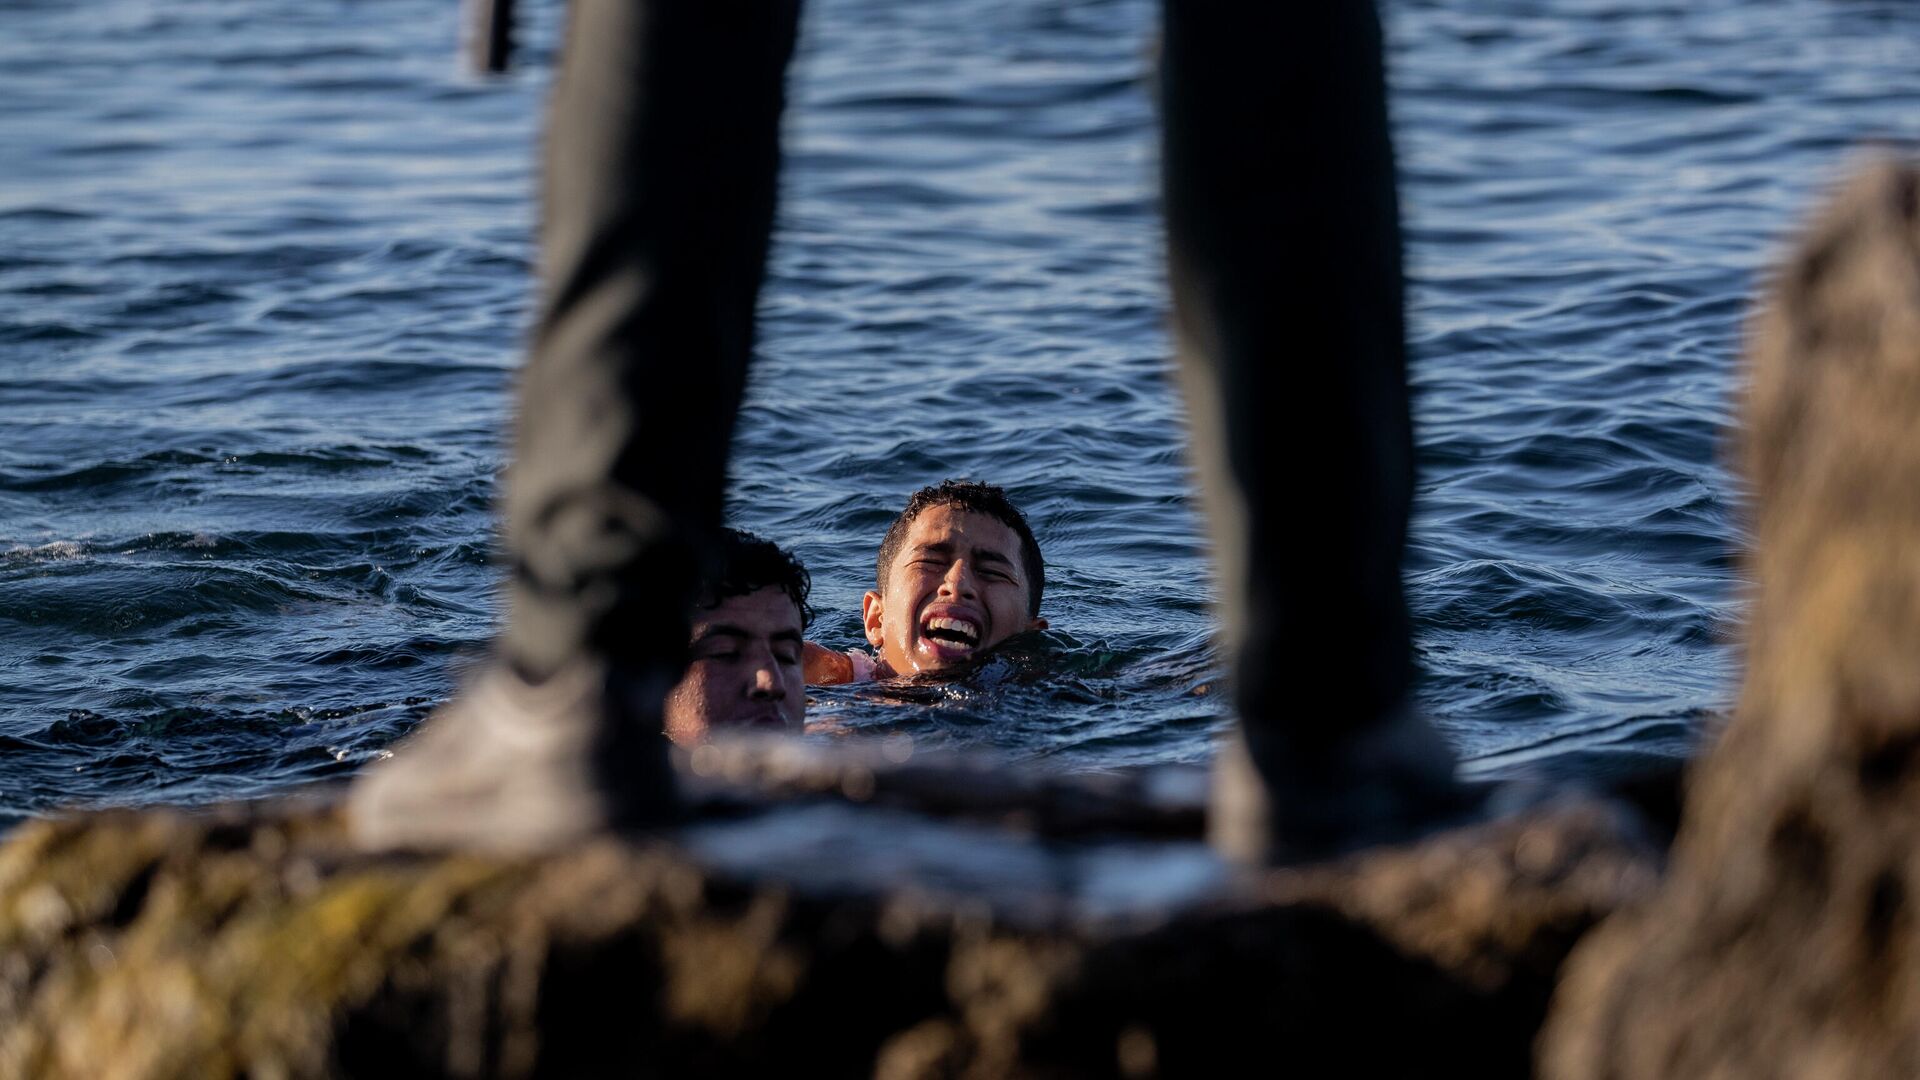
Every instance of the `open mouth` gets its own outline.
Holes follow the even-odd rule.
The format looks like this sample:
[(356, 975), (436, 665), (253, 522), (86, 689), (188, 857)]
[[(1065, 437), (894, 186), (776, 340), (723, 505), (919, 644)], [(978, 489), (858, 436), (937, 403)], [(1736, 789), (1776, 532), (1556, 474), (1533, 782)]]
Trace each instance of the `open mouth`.
[(978, 645), (981, 635), (980, 625), (964, 617), (944, 615), (934, 615), (924, 621), (921, 628), (921, 636), (942, 656), (962, 656), (970, 654)]

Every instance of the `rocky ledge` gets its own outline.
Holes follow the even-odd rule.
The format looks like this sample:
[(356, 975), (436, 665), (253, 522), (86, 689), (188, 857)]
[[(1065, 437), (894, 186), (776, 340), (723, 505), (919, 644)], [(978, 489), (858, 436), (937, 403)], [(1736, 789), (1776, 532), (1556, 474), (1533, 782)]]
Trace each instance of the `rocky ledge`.
[(1736, 718), (1697, 773), (1662, 894), (1642, 911), (1613, 921), (1581, 947), (1560, 995), (1541, 1063), (1557, 1078), (1920, 1076), (1920, 649), (1920, 170), (1886, 162), (1862, 171), (1808, 230), (1791, 261), (1774, 277), (1751, 339), (1741, 451), (1753, 498), (1752, 602), (1746, 639), (1746, 675)]
[(1352, 1075), (1420, 1075), (1445, 1060), (1481, 1075), (1525, 1075), (1561, 961), (1586, 930), (1655, 887), (1657, 856), (1610, 805), (1574, 801), (1321, 865), (1244, 876), (1225, 870), (1183, 826), (1181, 783), (1073, 782), (1000, 773), (1000, 792), (936, 781), (939, 770), (766, 768), (738, 759), (701, 798), (702, 818), (677, 829), (534, 858), (376, 856), (354, 851), (327, 805), (238, 806), (209, 813), (104, 813), (26, 825), (0, 851), (0, 1075), (57, 1077), (738, 1075), (801, 1067), (810, 1075), (937, 1077), (1214, 1075), (1278, 1067), (1325, 1053)]

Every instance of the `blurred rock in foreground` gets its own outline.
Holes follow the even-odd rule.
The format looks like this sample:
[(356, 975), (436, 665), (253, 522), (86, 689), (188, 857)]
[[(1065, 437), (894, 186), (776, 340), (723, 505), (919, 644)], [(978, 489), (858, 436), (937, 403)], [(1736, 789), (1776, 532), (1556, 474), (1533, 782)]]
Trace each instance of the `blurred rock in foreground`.
[(1604, 926), (1575, 954), (1544, 1047), (1544, 1070), (1554, 1077), (1883, 1077), (1920, 1075), (1920, 618), (1920, 172), (1890, 164), (1871, 168), (1845, 187), (1774, 282), (1751, 343), (1742, 461), (1755, 494), (1746, 679), (1736, 718), (1693, 782), (1668, 881), (1653, 905)]
[(353, 852), (327, 809), (237, 809), (210, 815), (111, 813), (26, 825), (0, 851), (0, 1076), (58, 1077), (751, 1075), (792, 1070), (808, 1075), (885, 1077), (1198, 1076), (1286, 1070), (1317, 1059), (1341, 1075), (1430, 1075), (1441, 1061), (1483, 1076), (1524, 1076), (1558, 967), (1573, 943), (1602, 917), (1655, 886), (1654, 857), (1622, 837), (1621, 820), (1594, 804), (1567, 804), (1326, 865), (1233, 880), (1195, 839), (1089, 831), (1085, 814), (1061, 835), (1033, 823), (872, 805), (889, 789), (886, 776), (855, 785), (862, 802), (789, 792), (755, 809), (738, 805), (668, 837), (601, 844), (538, 859), (379, 857)]

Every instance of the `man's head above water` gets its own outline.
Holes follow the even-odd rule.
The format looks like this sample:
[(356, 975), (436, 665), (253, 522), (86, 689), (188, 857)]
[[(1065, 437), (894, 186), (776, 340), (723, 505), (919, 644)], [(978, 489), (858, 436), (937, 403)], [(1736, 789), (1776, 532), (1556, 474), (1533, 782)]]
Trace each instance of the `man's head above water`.
[(1014, 635), (1048, 625), (1037, 616), (1044, 588), (1044, 565), (1030, 526), (998, 486), (971, 482), (950, 481), (915, 492), (883, 538), (876, 562), (876, 588), (866, 593), (862, 603), (865, 633), (889, 675), (906, 676), (962, 666)]
[(803, 724), (805, 701), (801, 662), (804, 629), (813, 615), (807, 603), (811, 582), (802, 564), (775, 544), (730, 528), (722, 532), (711, 566), (694, 604), (687, 670), (665, 701), (665, 730), (672, 741), (684, 745), (700, 742), (712, 731), (754, 729), (799, 732)]

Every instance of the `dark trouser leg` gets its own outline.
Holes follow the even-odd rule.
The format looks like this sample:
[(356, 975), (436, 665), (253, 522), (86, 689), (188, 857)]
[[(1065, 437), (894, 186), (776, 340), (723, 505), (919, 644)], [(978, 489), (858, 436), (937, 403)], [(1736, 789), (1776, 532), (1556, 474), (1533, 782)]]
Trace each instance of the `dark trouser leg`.
[(1163, 48), (1164, 185), (1176, 345), (1214, 542), (1224, 636), (1245, 740), (1225, 750), (1217, 783), (1215, 842), (1242, 858), (1329, 849), (1390, 832), (1424, 800), (1418, 789), (1444, 786), (1452, 768), (1446, 749), (1407, 707), (1413, 671), (1400, 567), (1414, 482), (1403, 325), (1400, 237), (1378, 20), (1370, 0), (1291, 5), (1165, 0)]
[(518, 439), (507, 504), (508, 543), (514, 560), (506, 653), (529, 677), (542, 678), (582, 652), (677, 669), (686, 640), (692, 544), (719, 525), (728, 451), (754, 336), (754, 316), (774, 211), (785, 66), (794, 42), (798, 0), (574, 0), (563, 68), (552, 97), (544, 182), (540, 316), (522, 386)]
[(390, 763), (359, 783), (351, 809), (357, 836), (372, 847), (464, 844), (535, 849), (612, 826), (664, 817), (673, 802), (661, 723), (662, 698), (683, 669), (695, 555), (720, 522), (727, 454), (754, 337), (754, 317), (775, 204), (785, 67), (794, 43), (799, 0), (575, 0), (552, 102), (545, 158), (540, 313), (521, 390), (519, 431), (505, 514), (512, 567), (510, 619), (499, 646), (503, 662), (468, 688)]

